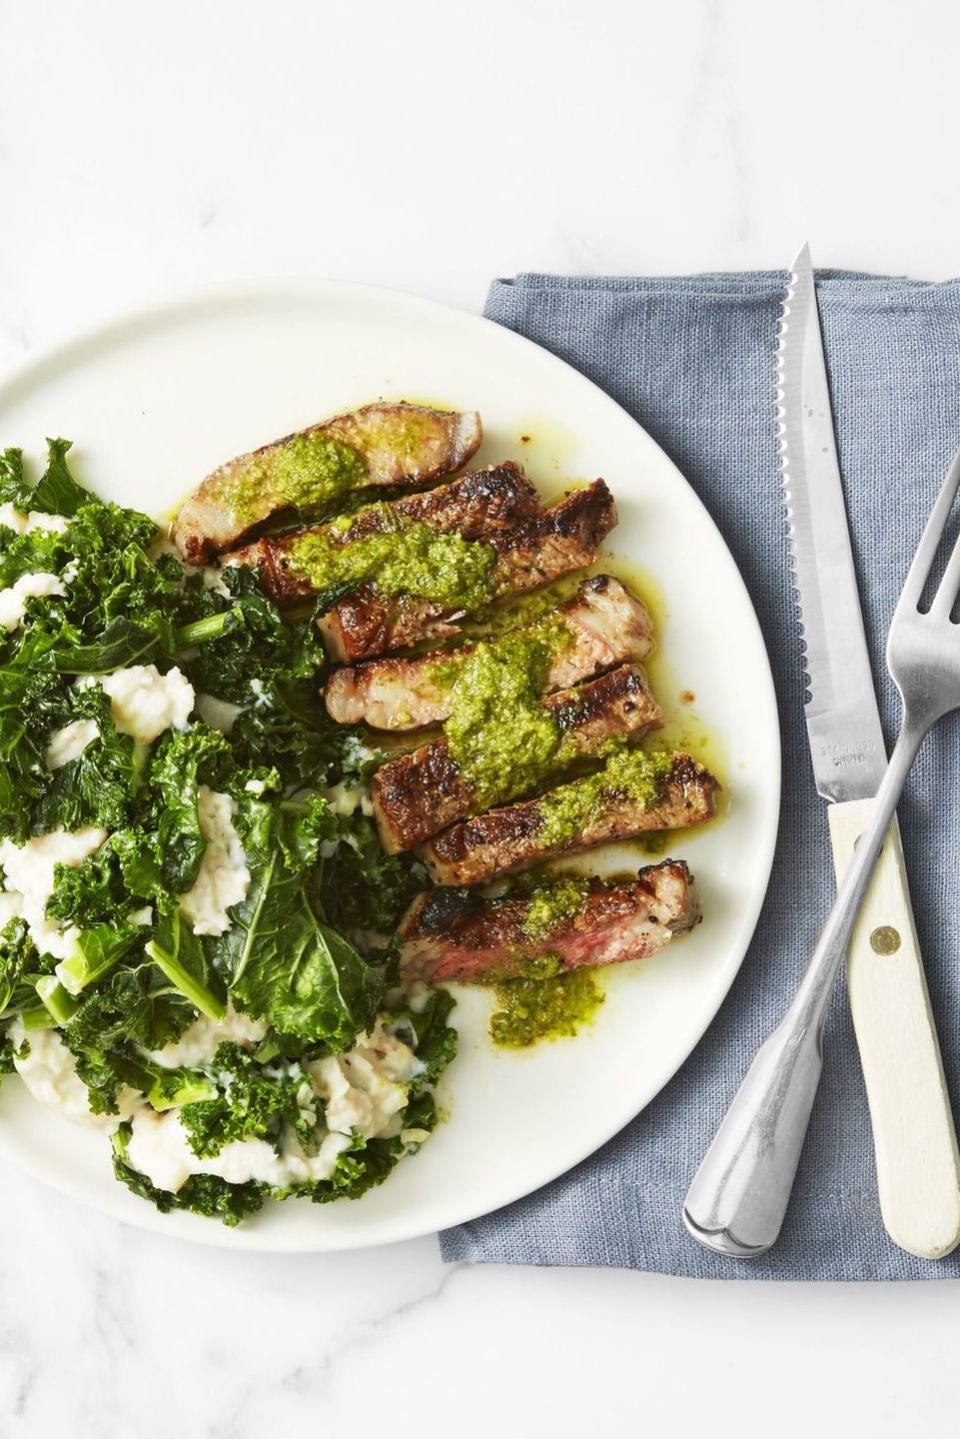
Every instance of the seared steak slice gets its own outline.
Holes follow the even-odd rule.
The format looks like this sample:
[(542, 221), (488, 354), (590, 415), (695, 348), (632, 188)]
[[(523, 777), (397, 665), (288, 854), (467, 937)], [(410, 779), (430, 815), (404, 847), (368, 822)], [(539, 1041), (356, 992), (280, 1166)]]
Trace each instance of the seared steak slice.
[[(423, 846), (421, 854), (436, 884), (471, 886), (558, 855), (576, 853), (606, 842), (631, 838), (646, 832), (681, 829), (704, 822), (713, 816), (717, 780), (688, 755), (675, 755), (672, 767), (653, 803), (646, 805), (614, 791), (601, 796), (575, 834), (550, 844), (539, 835), (546, 823), (545, 797), (494, 810), (456, 824)], [(562, 788), (568, 792), (595, 779), (592, 775)]]
[[(616, 524), (617, 515), (613, 498), (604, 480), (597, 480), (588, 488), (572, 493), (556, 506), (486, 540), (496, 555), (496, 595), (500, 598), (525, 592), (594, 562), (599, 544)], [(380, 595), (368, 584), (341, 600), (318, 624), (330, 657), (340, 661), (354, 661), (393, 651), (421, 640), (445, 638), (456, 633), (464, 611), (414, 597), (392, 598)]]
[(531, 907), (531, 897), (506, 897), (489, 901), (460, 890), (440, 889), (416, 896), (401, 923), (401, 972), (406, 983), (419, 980), (434, 984), (507, 978), (523, 973), (524, 963), (550, 953), (565, 970), (616, 963), (647, 957), (664, 947), (674, 935), (686, 932), (698, 924), (700, 913), (690, 871), (684, 862), (669, 860), (641, 869), (635, 879), (611, 885), (593, 877), (579, 907), (532, 940), (525, 928)]
[[(652, 649), (652, 622), (644, 605), (611, 576), (603, 575), (582, 582), (575, 596), (557, 610), (552, 622), (565, 626), (569, 639), (557, 652), (548, 670), (546, 691), (569, 687), (611, 666), (628, 661), (642, 660)], [(437, 685), (432, 676), (438, 656), (431, 654), (414, 658), (387, 657), (336, 670), (327, 681), (325, 695), (327, 709), (334, 720), (346, 724), (365, 723), (384, 730), (411, 730), (442, 722), (450, 713), (450, 688)], [(472, 647), (465, 646), (458, 653), (467, 655)]]
[[(475, 808), (475, 787), (463, 776), (445, 738), (384, 763), (374, 775), (371, 790), (374, 814), (383, 846), (390, 853), (405, 850), (430, 838)], [(595, 755), (608, 740), (617, 736), (637, 739), (662, 722), (662, 715), (647, 686), (644, 674), (640, 666), (623, 666), (580, 688), (570, 689), (545, 698), (543, 704), (556, 720), (561, 742), (555, 774), (578, 758)], [(507, 789), (498, 796), (502, 804), (520, 791)]]
[(403, 404), (376, 404), (337, 417), (233, 459), (208, 475), (185, 501), (173, 525), (172, 536), (184, 558), (195, 564), (231, 547), (275, 511), (290, 506), (306, 507), (327, 501), (339, 493), (374, 485), (417, 485), (460, 469), (478, 449), (483, 434), (478, 412), (449, 412)]
[(309, 595), (315, 588), (291, 563), (293, 550), (301, 536), (319, 532), (337, 544), (350, 544), (371, 534), (386, 532), (407, 523), (419, 522), (442, 532), (456, 531), (465, 538), (482, 538), (541, 511), (536, 489), (516, 463), (508, 462), (459, 477), (430, 491), (405, 496), (385, 506), (369, 506), (358, 511), (348, 529), (328, 525), (316, 526), (278, 537), (265, 537), (222, 556), (221, 564), (259, 568), (261, 586), (271, 598), (280, 603)]

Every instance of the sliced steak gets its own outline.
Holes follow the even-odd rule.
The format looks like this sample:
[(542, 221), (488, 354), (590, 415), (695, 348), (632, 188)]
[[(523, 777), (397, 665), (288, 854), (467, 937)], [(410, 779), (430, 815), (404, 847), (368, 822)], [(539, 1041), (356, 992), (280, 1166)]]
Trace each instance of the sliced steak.
[(525, 929), (531, 905), (531, 897), (509, 897), (487, 900), (461, 890), (440, 889), (416, 896), (401, 923), (401, 972), (406, 983), (418, 980), (433, 984), (506, 978), (523, 973), (524, 963), (550, 953), (565, 971), (647, 957), (664, 947), (674, 935), (688, 931), (698, 923), (700, 914), (690, 870), (682, 861), (669, 860), (641, 869), (635, 879), (611, 885), (593, 878), (578, 909), (532, 940)]
[[(628, 839), (647, 832), (682, 829), (711, 819), (718, 782), (688, 755), (675, 755), (672, 767), (654, 803), (645, 806), (616, 791), (603, 794), (575, 835), (550, 845), (539, 836), (545, 822), (544, 797), (497, 809), (454, 825), (423, 846), (421, 854), (436, 884), (469, 886), (521, 869), (557, 855), (575, 853), (609, 841)], [(562, 787), (567, 791), (590, 782), (591, 777)]]
[[(599, 545), (617, 521), (615, 502), (604, 480), (597, 480), (589, 487), (573, 493), (542, 514), (492, 536), (486, 541), (495, 553), (495, 592), (498, 599), (522, 593), (594, 562)], [(355, 661), (394, 651), (419, 641), (444, 638), (457, 633), (464, 611), (414, 597), (389, 598), (378, 594), (372, 585), (364, 586), (342, 600), (317, 622), (331, 658), (341, 661)]]
[(234, 546), (243, 536), (279, 509), (323, 503), (338, 493), (375, 485), (416, 485), (457, 471), (475, 454), (483, 435), (478, 412), (449, 412), (404, 404), (377, 404), (337, 417), (233, 459), (208, 475), (185, 501), (173, 525), (172, 536), (184, 558), (195, 564)]
[(418, 522), (442, 532), (456, 532), (469, 539), (483, 538), (541, 511), (536, 489), (517, 464), (510, 462), (467, 474), (429, 491), (405, 496), (386, 505), (369, 506), (358, 511), (347, 529), (329, 525), (315, 526), (278, 537), (266, 537), (224, 555), (221, 564), (242, 565), (260, 569), (260, 585), (275, 601), (282, 603), (311, 594), (315, 588), (291, 563), (293, 550), (302, 536), (318, 532), (336, 544), (347, 545), (374, 533), (384, 533), (410, 523)]
[[(463, 776), (445, 738), (384, 763), (374, 775), (370, 792), (382, 845), (390, 853), (408, 849), (428, 839), (477, 808), (475, 787)], [(649, 690), (641, 667), (625, 665), (582, 687), (559, 692), (546, 698), (543, 703), (556, 721), (561, 743), (554, 775), (579, 758), (595, 755), (608, 740), (617, 736), (637, 739), (662, 722), (662, 715)], [(522, 791), (505, 787), (497, 798), (501, 804)]]
[[(565, 688), (617, 664), (645, 659), (652, 647), (653, 624), (645, 606), (611, 576), (601, 575), (582, 582), (575, 596), (559, 608), (551, 621), (564, 627), (570, 639), (558, 649), (547, 673), (547, 691)], [(333, 719), (344, 724), (365, 723), (379, 729), (399, 731), (419, 729), (446, 720), (450, 711), (450, 688), (438, 685), (432, 676), (438, 656), (431, 654), (414, 658), (385, 657), (334, 671), (326, 683), (326, 706)], [(459, 653), (468, 653), (471, 647), (465, 646)], [(536, 624), (523, 627), (529, 632)]]

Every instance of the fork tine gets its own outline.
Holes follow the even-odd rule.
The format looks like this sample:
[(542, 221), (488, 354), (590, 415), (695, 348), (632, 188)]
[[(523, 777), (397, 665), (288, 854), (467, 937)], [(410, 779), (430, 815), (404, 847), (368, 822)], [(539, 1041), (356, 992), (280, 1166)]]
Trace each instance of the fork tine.
[(954, 458), (920, 540), (896, 610), (917, 609), (927, 579), (960, 486), (960, 450)]
[(929, 612), (939, 618), (948, 617), (953, 607), (960, 589), (960, 536), (958, 536), (942, 580), (939, 586)]

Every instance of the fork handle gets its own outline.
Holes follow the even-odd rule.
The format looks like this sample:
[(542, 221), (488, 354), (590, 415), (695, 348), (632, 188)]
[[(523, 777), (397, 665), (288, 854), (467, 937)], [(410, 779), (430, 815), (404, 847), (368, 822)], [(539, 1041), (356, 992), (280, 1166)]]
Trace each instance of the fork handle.
[(776, 1240), (786, 1211), (822, 1069), (822, 1034), (827, 1005), (879, 853), (896, 810), (906, 777), (932, 721), (925, 712), (915, 717), (908, 712), (865, 828), (844, 876), (834, 903), (794, 997), (783, 1020), (758, 1053), (698, 1169), (686, 1197), (683, 1215), (688, 1231), (705, 1247), (742, 1258), (764, 1253)]
[[(944, 1256), (960, 1243), (960, 1155), (916, 932), (898, 826), (894, 818), (846, 951), (848, 992), (867, 1093), (873, 1133), (881, 1213), (890, 1238), (907, 1251), (930, 1260)], [(829, 827), (838, 886), (853, 856), (855, 844), (871, 818), (874, 800), (861, 800), (828, 806)]]
[(734, 1258), (753, 1258), (766, 1252), (778, 1237), (790, 1196), (822, 1070), (821, 1028), (818, 1022), (798, 1028), (790, 1012), (759, 1049), (699, 1167), (685, 1199), (682, 1218), (690, 1234), (705, 1247)]

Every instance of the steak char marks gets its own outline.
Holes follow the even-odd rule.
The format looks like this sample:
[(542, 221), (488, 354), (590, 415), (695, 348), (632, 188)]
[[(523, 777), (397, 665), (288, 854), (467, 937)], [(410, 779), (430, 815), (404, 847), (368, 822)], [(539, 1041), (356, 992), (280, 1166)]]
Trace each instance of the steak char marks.
[(541, 511), (536, 489), (517, 464), (508, 462), (459, 477), (430, 491), (408, 495), (386, 504), (358, 510), (348, 530), (322, 524), (277, 537), (265, 537), (225, 555), (220, 563), (231, 566), (240, 565), (260, 569), (260, 585), (275, 602), (284, 603), (309, 596), (316, 588), (304, 575), (297, 572), (292, 557), (299, 540), (314, 533), (328, 536), (333, 543), (345, 544), (410, 523), (419, 522), (439, 532), (456, 532), (468, 539), (484, 538)]
[(575, 834), (551, 845), (538, 836), (545, 822), (544, 798), (492, 810), (452, 826), (422, 847), (421, 854), (435, 884), (469, 886), (525, 868), (558, 855), (580, 852), (606, 842), (629, 839), (644, 833), (685, 828), (708, 821), (713, 815), (718, 781), (687, 754), (675, 755), (672, 767), (654, 804), (638, 804), (625, 795), (612, 793), (597, 803), (590, 817)]
[[(353, 453), (358, 470), (349, 487), (354, 490), (372, 486), (417, 486), (462, 469), (477, 450), (482, 440), (482, 424), (478, 412), (450, 412), (402, 404), (374, 404), (336, 417), (232, 459), (209, 474), (186, 499), (173, 522), (172, 537), (184, 559), (197, 565), (232, 547), (276, 512), (289, 506), (286, 478), (278, 478), (278, 466), (299, 446), (331, 443)], [(299, 499), (324, 498), (323, 483), (314, 481), (311, 496), (311, 476), (293, 471)]]
[[(615, 502), (604, 480), (597, 480), (590, 487), (571, 493), (555, 507), (486, 539), (495, 554), (496, 597), (501, 598), (520, 594), (593, 563), (600, 544), (617, 522)], [(338, 603), (317, 622), (331, 659), (350, 662), (385, 654), (423, 640), (437, 640), (457, 634), (464, 611), (412, 596), (395, 598), (379, 595), (372, 585), (364, 585)]]
[[(553, 619), (566, 630), (567, 642), (558, 647), (548, 669), (544, 691), (562, 690), (613, 666), (643, 660), (653, 647), (653, 624), (646, 607), (610, 575), (600, 575), (582, 582), (574, 596), (558, 608)], [(383, 730), (408, 731), (443, 722), (450, 714), (452, 689), (435, 681), (436, 654), (409, 658), (388, 656), (335, 670), (326, 683), (325, 698), (329, 714), (340, 724), (364, 723)], [(457, 654), (468, 655), (473, 647), (465, 644)], [(523, 628), (526, 632), (536, 628), (536, 622)]]
[(433, 984), (500, 979), (522, 974), (525, 963), (548, 953), (555, 956), (564, 970), (613, 964), (649, 956), (661, 949), (676, 935), (688, 931), (699, 922), (700, 914), (690, 871), (682, 861), (670, 860), (640, 870), (635, 879), (611, 885), (593, 877), (579, 907), (533, 940), (525, 928), (531, 902), (528, 896), (511, 896), (490, 900), (458, 890), (438, 890), (416, 896), (401, 924), (401, 972), (406, 983), (418, 980)]
[[(384, 763), (373, 777), (370, 792), (382, 845), (390, 853), (413, 848), (472, 811), (475, 789), (462, 774), (445, 738)], [(637, 739), (662, 722), (661, 713), (649, 690), (641, 667), (625, 665), (582, 687), (562, 691), (546, 698), (543, 704), (557, 724), (561, 745), (559, 757), (563, 764), (595, 754), (613, 737)], [(516, 791), (500, 795), (502, 800), (512, 799)]]

